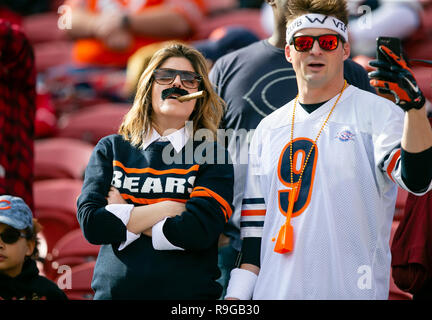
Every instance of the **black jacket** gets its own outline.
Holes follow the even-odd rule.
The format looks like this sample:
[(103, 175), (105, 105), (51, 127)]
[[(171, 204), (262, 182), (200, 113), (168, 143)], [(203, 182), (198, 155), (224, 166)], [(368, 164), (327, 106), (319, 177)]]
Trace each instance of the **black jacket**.
[(13, 278), (0, 273), (0, 299), (12, 300), (67, 300), (65, 293), (52, 281), (44, 277), (39, 275), (39, 271), (34, 260), (29, 259), (24, 262), (22, 271), (19, 275)]

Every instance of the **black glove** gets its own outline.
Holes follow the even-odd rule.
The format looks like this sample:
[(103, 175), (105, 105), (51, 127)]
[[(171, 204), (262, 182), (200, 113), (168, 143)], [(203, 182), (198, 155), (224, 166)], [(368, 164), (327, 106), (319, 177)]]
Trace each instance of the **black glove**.
[(407, 63), (402, 56), (398, 56), (385, 46), (381, 45), (379, 49), (384, 55), (387, 61), (379, 60), (370, 61), (370, 65), (378, 69), (369, 73), (370, 82), (372, 86), (376, 87), (380, 93), (385, 94), (391, 93), (395, 98), (396, 102), (403, 110), (407, 111), (413, 108), (420, 109), (425, 105), (425, 99), (417, 84), (411, 69), (408, 67)]

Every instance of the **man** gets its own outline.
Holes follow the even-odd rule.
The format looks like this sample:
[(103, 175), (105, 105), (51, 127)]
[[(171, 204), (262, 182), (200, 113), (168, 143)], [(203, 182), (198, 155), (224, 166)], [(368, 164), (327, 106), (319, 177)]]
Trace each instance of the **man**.
[[(286, 60), (284, 52), (286, 23), (286, 8), (287, 0), (267, 0), (273, 9), (274, 19), (274, 31), (270, 38), (255, 43), (225, 56), (217, 60), (210, 73), (210, 78), (215, 86), (217, 93), (227, 102), (227, 109), (222, 125), (231, 135), (228, 147), (234, 162), (235, 181), (234, 192), (234, 201), (235, 211), (224, 233), (230, 238), (230, 245), (225, 246), (220, 249), (220, 267), (224, 278), (220, 281), (226, 286), (229, 279), (229, 273), (234, 266), (237, 255), (241, 247), (241, 242), (239, 233), (240, 213), (244, 185), (246, 180), (248, 141), (257, 125), (264, 117), (294, 98), (297, 93), (297, 85), (293, 68)], [(376, 92), (370, 85), (366, 72), (362, 67), (348, 58), (344, 64), (344, 75), (348, 82), (362, 89)]]
[[(249, 155), (248, 173), (242, 207), (241, 229), (243, 240), (241, 268), (233, 269), (226, 297), (247, 299), (387, 299), (389, 288), (390, 253), (389, 240), (398, 186), (419, 195), (432, 189), (432, 173), (428, 166), (432, 160), (432, 131), (425, 113), (424, 100), (419, 97), (410, 100), (391, 84), (382, 82), (380, 86), (396, 92), (403, 98), (398, 101), (405, 113), (392, 102), (349, 85), (344, 79), (344, 61), (349, 57), (350, 47), (348, 42), (346, 1), (290, 0), (287, 6), (288, 21), (285, 55), (295, 70), (299, 93), (297, 97), (267, 117), (259, 124), (252, 140)], [(381, 80), (389, 80), (384, 73)]]

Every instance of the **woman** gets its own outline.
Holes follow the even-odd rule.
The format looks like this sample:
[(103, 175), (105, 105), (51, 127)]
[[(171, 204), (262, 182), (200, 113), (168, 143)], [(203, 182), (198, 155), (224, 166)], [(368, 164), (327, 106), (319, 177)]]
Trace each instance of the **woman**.
[[(222, 287), (215, 281), (219, 275), (217, 264), (217, 240), (231, 212), (233, 176), (232, 167), (228, 160), (219, 165), (221, 150), (214, 141), (217, 129), (223, 113), (223, 101), (215, 94), (209, 81), (205, 59), (198, 51), (182, 44), (172, 44), (156, 52), (141, 77), (134, 103), (120, 127), (118, 135), (112, 135), (101, 139), (95, 148), (86, 170), (82, 193), (78, 200), (78, 219), (85, 236), (92, 243), (102, 245), (95, 268), (92, 287), (95, 291), (95, 299), (217, 299), (220, 295)], [(205, 91), (205, 97), (180, 103), (176, 98), (180, 95), (201, 91)], [(198, 132), (206, 132), (211, 141), (194, 141), (193, 137)], [(228, 154), (223, 150), (224, 160)]]

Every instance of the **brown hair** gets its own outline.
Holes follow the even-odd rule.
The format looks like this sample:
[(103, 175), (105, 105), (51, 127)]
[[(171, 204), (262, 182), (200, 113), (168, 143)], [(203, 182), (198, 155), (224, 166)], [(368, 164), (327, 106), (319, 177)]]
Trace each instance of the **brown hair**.
[(39, 251), (38, 247), (40, 243), (40, 240), (38, 236), (39, 233), (42, 229), (42, 225), (36, 220), (38, 219), (33, 218), (33, 228), (26, 228), (24, 231), (26, 235), (26, 240), (29, 241), (34, 241), (35, 243), (35, 247), (32, 254), (27, 258), (29, 258), (37, 260), (39, 257)]
[(294, 20), (300, 16), (309, 13), (314, 13), (326, 15), (335, 17), (343, 22), (347, 25), (348, 23), (348, 13), (346, 0), (288, 0), (287, 3), (287, 12), (286, 14), (287, 24)]
[(136, 147), (140, 146), (144, 141), (145, 136), (150, 133), (152, 125), (152, 104), (151, 90), (153, 83), (153, 71), (163, 64), (163, 62), (172, 57), (184, 57), (190, 61), (195, 71), (202, 76), (202, 80), (199, 89), (206, 91), (206, 96), (196, 101), (195, 108), (191, 115), (189, 120), (193, 122), (193, 132), (203, 128), (210, 130), (215, 136), (224, 112), (225, 103), (214, 91), (208, 76), (208, 71), (205, 59), (200, 52), (193, 48), (184, 44), (178, 43), (171, 43), (157, 51), (152, 57), (142, 74), (139, 81), (136, 94), (133, 105), (129, 111), (125, 116), (118, 132), (126, 140)]

